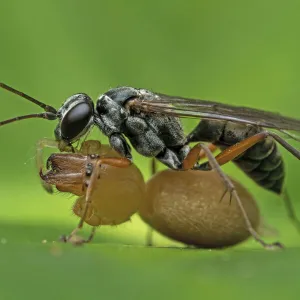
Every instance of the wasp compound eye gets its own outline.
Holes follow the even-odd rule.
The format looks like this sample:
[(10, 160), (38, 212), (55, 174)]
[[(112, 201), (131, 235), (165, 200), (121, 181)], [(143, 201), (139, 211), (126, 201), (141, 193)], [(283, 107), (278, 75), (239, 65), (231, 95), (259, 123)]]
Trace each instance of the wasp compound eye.
[(80, 94), (81, 95), (75, 95), (73, 99), (76, 101), (69, 101), (70, 105), (66, 109), (62, 116), (60, 127), (61, 133), (62, 138), (70, 141), (77, 137), (82, 135), (88, 128), (90, 124), (93, 117), (93, 108), (91, 99), (88, 96)]
[(89, 104), (85, 103), (80, 103), (75, 106), (68, 112), (66, 114), (62, 120), (61, 125), (61, 133), (64, 139), (71, 140), (73, 139), (77, 136), (85, 129), (89, 122), (93, 112), (92, 108)]

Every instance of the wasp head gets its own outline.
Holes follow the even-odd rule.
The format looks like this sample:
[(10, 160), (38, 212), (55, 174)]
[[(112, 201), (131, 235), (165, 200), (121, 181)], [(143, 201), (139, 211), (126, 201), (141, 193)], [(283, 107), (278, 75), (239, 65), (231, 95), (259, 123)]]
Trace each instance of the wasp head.
[(73, 142), (77, 140), (81, 137), (89, 130), (93, 123), (93, 118), (94, 112), (93, 103), (91, 99), (88, 95), (82, 93), (80, 94), (76, 94), (68, 98), (59, 110), (58, 109), (57, 115), (59, 122), (55, 130), (55, 136), (57, 140), (62, 140), (69, 143)]

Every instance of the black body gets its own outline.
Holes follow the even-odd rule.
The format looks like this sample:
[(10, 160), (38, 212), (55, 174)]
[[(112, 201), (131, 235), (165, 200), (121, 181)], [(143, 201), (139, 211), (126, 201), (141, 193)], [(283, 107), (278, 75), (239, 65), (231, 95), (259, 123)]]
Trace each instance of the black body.
[[(153, 93), (145, 89), (139, 89), (131, 87), (124, 87), (114, 88), (99, 97), (95, 108), (91, 98), (84, 93), (74, 94), (66, 100), (59, 110), (13, 88), (1, 82), (0, 87), (21, 97), (42, 108), (45, 112), (18, 116), (0, 122), (1, 126), (17, 121), (34, 118), (39, 118), (59, 121), (55, 131), (57, 146), (61, 151), (75, 151), (73, 144), (87, 133), (94, 124), (109, 138), (111, 146), (124, 157), (132, 160), (130, 145), (125, 138), (129, 140), (132, 146), (142, 155), (148, 157), (154, 157), (170, 168), (176, 170), (184, 170), (183, 163), (190, 168), (190, 163), (194, 162), (195, 151), (191, 153), (189, 143), (194, 142), (211, 142), (223, 150), (237, 143), (245, 141), (230, 149), (220, 159), (232, 159), (247, 174), (256, 182), (263, 187), (279, 194), (282, 192), (284, 177), (284, 166), (282, 158), (277, 147), (277, 142), (293, 155), (300, 160), (300, 151), (295, 148), (274, 132), (265, 130), (265, 127), (285, 134), (299, 142), (299, 139), (287, 131), (295, 131), (300, 132), (300, 120), (261, 110), (250, 108), (233, 106), (212, 101), (179, 97)], [(194, 130), (186, 137), (179, 119), (183, 117), (202, 119)], [(211, 170), (209, 163), (199, 164), (195, 163), (193, 170)], [(249, 149), (236, 157), (239, 149)], [(190, 152), (191, 156), (184, 160)], [(235, 153), (232, 149), (238, 149)], [(244, 140), (252, 136), (249, 140)]]
[[(148, 157), (155, 157), (170, 168), (175, 169), (180, 169), (183, 160), (190, 150), (181, 124), (179, 118), (168, 116), (149, 114), (132, 110), (126, 105), (128, 100), (138, 96), (138, 90), (133, 88), (121, 87), (109, 91), (98, 99), (96, 106), (94, 122), (104, 134), (108, 136), (112, 147), (123, 156), (132, 159), (130, 148), (124, 136), (128, 138), (132, 146), (142, 155)], [(149, 100), (153, 98), (153, 94), (143, 89), (146, 98), (149, 94)]]

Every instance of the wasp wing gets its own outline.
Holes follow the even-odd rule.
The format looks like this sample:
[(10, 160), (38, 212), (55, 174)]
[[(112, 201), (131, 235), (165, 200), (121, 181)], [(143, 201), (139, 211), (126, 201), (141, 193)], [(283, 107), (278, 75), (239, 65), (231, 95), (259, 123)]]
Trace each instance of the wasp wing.
[(234, 106), (211, 101), (183, 98), (160, 94), (155, 94), (155, 98), (151, 99), (136, 98), (129, 100), (129, 104), (132, 109), (138, 110), (147, 113), (151, 113), (181, 117), (185, 117), (206, 119), (223, 120), (241, 123), (257, 125), (258, 126), (283, 131), (281, 130), (300, 131), (300, 120), (283, 116), (279, 114), (251, 108)]

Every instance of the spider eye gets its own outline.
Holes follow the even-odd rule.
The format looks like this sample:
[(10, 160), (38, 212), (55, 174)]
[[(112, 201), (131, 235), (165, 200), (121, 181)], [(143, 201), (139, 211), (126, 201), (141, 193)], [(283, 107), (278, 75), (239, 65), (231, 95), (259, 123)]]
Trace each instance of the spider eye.
[(64, 115), (62, 120), (61, 123), (61, 133), (63, 138), (67, 140), (71, 140), (78, 136), (82, 132), (84, 131), (89, 123), (91, 118), (93, 115), (93, 108), (90, 104), (85, 102), (81, 102), (74, 106)]

